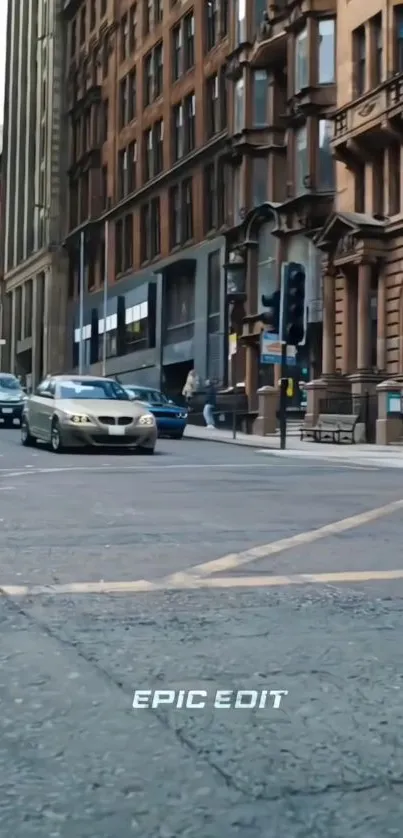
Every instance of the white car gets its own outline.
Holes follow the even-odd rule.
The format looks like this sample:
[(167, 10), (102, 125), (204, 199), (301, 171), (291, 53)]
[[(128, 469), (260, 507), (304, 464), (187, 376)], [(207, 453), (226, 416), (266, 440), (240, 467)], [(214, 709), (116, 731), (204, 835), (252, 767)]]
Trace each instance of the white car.
[(49, 377), (41, 383), (34, 394), (28, 397), (24, 405), (21, 427), (21, 441), (24, 446), (33, 446), (38, 441), (49, 444), (54, 452), (59, 452), (68, 447), (123, 447), (149, 454), (154, 454), (157, 438), (157, 429), (155, 418), (147, 408), (132, 399), (121, 385), (113, 379), (71, 375)]

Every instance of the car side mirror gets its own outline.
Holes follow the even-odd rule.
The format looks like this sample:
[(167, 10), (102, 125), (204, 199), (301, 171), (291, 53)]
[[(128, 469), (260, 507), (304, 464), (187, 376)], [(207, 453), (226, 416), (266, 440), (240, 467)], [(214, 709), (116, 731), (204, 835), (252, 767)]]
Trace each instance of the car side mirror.
[(48, 399), (52, 399), (54, 398), (53, 394), (52, 394), (48, 392), (43, 392), (45, 393), (38, 394), (42, 397)]

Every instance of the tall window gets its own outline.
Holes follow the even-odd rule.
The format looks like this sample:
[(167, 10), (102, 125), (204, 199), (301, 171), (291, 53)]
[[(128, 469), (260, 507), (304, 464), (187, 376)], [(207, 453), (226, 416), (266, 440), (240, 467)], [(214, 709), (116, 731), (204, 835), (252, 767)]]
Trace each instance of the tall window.
[(383, 42), (382, 19), (382, 13), (379, 13), (371, 19), (370, 26), (371, 24), (371, 32), (373, 47), (373, 60), (372, 85), (376, 86), (381, 83), (383, 76)]
[(195, 127), (195, 110), (196, 104), (195, 95), (192, 93), (185, 98), (183, 103), (185, 136), (185, 153), (188, 153), (194, 149), (196, 144)]
[(392, 216), (400, 213), (401, 209), (400, 179), (399, 174), (401, 170), (401, 146), (396, 144), (389, 147), (388, 154), (388, 164), (389, 170), (388, 174), (389, 200), (388, 215)]
[(396, 72), (403, 72), (403, 5), (394, 6), (394, 26), (395, 40), (394, 49), (395, 53), (394, 58), (394, 67)]
[(353, 31), (353, 50), (355, 70), (355, 95), (358, 96), (365, 92), (366, 84), (366, 39), (364, 26), (362, 26)]
[(186, 242), (193, 238), (193, 187), (192, 178), (187, 178), (182, 184), (182, 201), (183, 223), (182, 231), (183, 237), (183, 241)]
[(256, 70), (253, 75), (253, 125), (256, 127), (262, 127), (268, 124), (268, 78), (266, 70)]
[(365, 177), (365, 164), (361, 163), (356, 168), (354, 172), (354, 212), (365, 213), (366, 209)]
[(119, 219), (115, 225), (115, 265), (116, 275), (129, 270), (133, 267), (133, 218), (132, 214), (128, 214), (123, 219)]
[(241, 44), (245, 42), (247, 37), (246, 16), (246, 4), (247, 0), (235, 0), (234, 4), (235, 6), (235, 27), (236, 25), (235, 40), (237, 45)]
[(242, 170), (241, 166), (236, 166), (233, 171), (232, 188), (232, 203), (233, 221), (234, 225), (238, 225), (241, 221), (241, 212), (244, 203), (243, 200), (242, 175)]
[(234, 133), (238, 133), (245, 129), (245, 86), (244, 79), (242, 78), (236, 82), (234, 89)]
[(173, 107), (172, 111), (173, 119), (172, 121), (173, 125), (173, 152), (174, 162), (178, 161), (185, 154), (184, 130), (183, 107), (181, 103)]
[(183, 39), (184, 43), (184, 70), (186, 71), (193, 67), (195, 63), (195, 24), (193, 12), (191, 12), (184, 17), (183, 23), (184, 35)]
[(205, 4), (205, 51), (209, 52), (218, 42), (220, 35), (219, 6), (219, 0), (204, 0)]
[(374, 155), (372, 165), (372, 197), (373, 203), (372, 210), (373, 214), (377, 214), (384, 215), (385, 207), (384, 199), (385, 185), (385, 175), (384, 164), (385, 158), (384, 151), (380, 150)]
[(129, 49), (131, 54), (135, 51), (137, 42), (137, 3), (133, 3), (129, 11)]
[(328, 120), (319, 120), (319, 144), (318, 153), (319, 157), (318, 166), (318, 189), (321, 191), (333, 191), (335, 187), (335, 170), (333, 157), (331, 149), (331, 144), (333, 128), (333, 123)]
[(308, 34), (307, 29), (304, 29), (297, 37), (295, 43), (295, 92), (298, 92), (309, 85), (309, 57)]
[(319, 67), (318, 76), (319, 84), (331, 84), (335, 82), (335, 19), (325, 19), (319, 21)]
[(128, 15), (129, 14), (125, 13), (121, 20), (120, 29), (120, 59), (122, 62), (125, 61), (128, 56), (129, 52), (129, 24)]
[(181, 244), (181, 231), (182, 227), (181, 220), (181, 194), (179, 185), (175, 185), (170, 189), (169, 196), (169, 214), (170, 236), (170, 247), (171, 249)]
[(307, 188), (307, 178), (309, 174), (309, 164), (308, 145), (307, 128), (305, 124), (295, 133), (295, 188), (296, 196), (306, 192)]
[(214, 163), (210, 163), (205, 168), (203, 174), (204, 185), (203, 189), (204, 203), (204, 232), (208, 233), (216, 227), (217, 194), (216, 187), (216, 171)]
[(130, 122), (136, 117), (137, 109), (137, 88), (136, 71), (136, 67), (129, 73), (128, 80), (128, 122)]
[(169, 192), (169, 219), (170, 241), (170, 247), (173, 248), (188, 241), (193, 238), (193, 189), (192, 178), (188, 178), (181, 183), (172, 186)]
[(182, 28), (180, 24), (172, 29), (172, 48), (171, 52), (172, 58), (172, 80), (175, 81), (180, 78), (182, 71), (182, 55), (183, 51), (182, 44)]

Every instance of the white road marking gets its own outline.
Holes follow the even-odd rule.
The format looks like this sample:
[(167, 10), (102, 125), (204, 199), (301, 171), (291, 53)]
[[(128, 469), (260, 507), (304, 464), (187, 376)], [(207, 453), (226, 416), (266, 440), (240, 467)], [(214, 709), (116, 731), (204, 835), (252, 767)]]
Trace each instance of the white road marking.
[[(346, 460), (333, 457), (327, 457), (319, 455), (315, 456), (311, 455), (311, 459), (313, 460), (313, 465), (315, 468), (319, 468), (319, 462), (324, 462), (327, 466), (329, 463), (336, 467), (347, 469), (362, 471), (362, 470), (373, 471), (377, 471), (385, 466), (380, 462), (378, 463), (375, 462), (368, 465), (364, 463), (361, 464), (358, 460), (353, 463)], [(276, 456), (285, 452), (273, 452), (272, 450), (264, 449), (259, 449), (254, 452), (258, 454), (272, 455)], [(291, 458), (294, 452), (291, 450), (285, 453)], [(292, 467), (296, 467), (294, 463)], [(298, 450), (296, 454), (298, 457)], [(287, 465), (291, 465), (288, 462)]]
[(45, 468), (40, 468), (29, 466), (30, 471), (16, 471), (13, 469), (0, 469), (0, 475), (16, 477), (22, 476), (61, 473), (75, 472), (92, 473), (103, 472), (107, 473), (110, 468), (115, 468), (120, 471), (137, 472), (137, 471), (158, 472), (169, 470), (207, 470), (234, 469), (238, 470), (243, 469), (255, 470), (257, 468), (267, 469), (271, 467), (266, 463), (237, 464), (239, 463), (227, 464), (162, 464), (159, 466), (148, 466), (144, 463), (140, 463), (135, 466), (122, 466), (118, 463), (106, 466), (85, 466), (79, 467), (73, 466)]
[(210, 589), (253, 588), (273, 588), (291, 586), (297, 586), (371, 582), (403, 580), (403, 569), (396, 570), (370, 571), (344, 571), (332, 573), (302, 574), (274, 576), (231, 577), (198, 578), (182, 574), (177, 574), (177, 582), (168, 584), (162, 580), (152, 583), (146, 580), (119, 582), (80, 582), (67, 584), (45, 585), (0, 585), (0, 595), (12, 597), (29, 597), (61, 595), (73, 595), (132, 594), (156, 592)]
[[(239, 553), (228, 554), (218, 559), (200, 564), (188, 569), (187, 573), (195, 577), (208, 576), (215, 573), (224, 572), (253, 562), (257, 560), (281, 553), (304, 544), (310, 544), (324, 538), (345, 532), (372, 522), (399, 510), (403, 509), (403, 499), (389, 503), (384, 506), (340, 520), (336, 522), (286, 538), (255, 547)], [(175, 582), (176, 575), (174, 574), (165, 579)]]

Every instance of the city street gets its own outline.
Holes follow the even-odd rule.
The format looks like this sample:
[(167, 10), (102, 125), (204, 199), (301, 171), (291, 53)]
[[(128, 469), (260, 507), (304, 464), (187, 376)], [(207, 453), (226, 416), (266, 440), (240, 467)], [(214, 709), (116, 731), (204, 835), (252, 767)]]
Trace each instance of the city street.
[[(107, 452), (53, 454), (44, 448), (28, 449), (20, 446), (20, 431), (0, 428), (0, 788), (0, 838), (235, 838), (376, 838), (401, 835), (403, 815), (403, 555), (402, 548), (403, 486), (399, 470), (343, 463), (272, 457), (252, 448), (195, 440), (160, 440), (154, 457)], [(205, 708), (132, 708), (134, 690), (203, 690), (209, 693)], [(287, 690), (276, 710), (270, 697), (264, 709), (214, 709), (216, 690), (263, 690)]]

